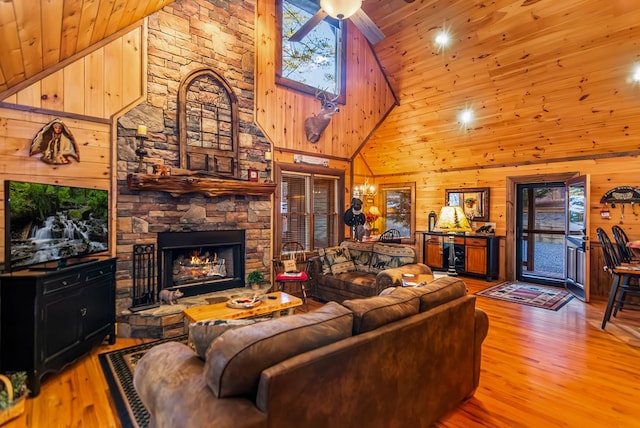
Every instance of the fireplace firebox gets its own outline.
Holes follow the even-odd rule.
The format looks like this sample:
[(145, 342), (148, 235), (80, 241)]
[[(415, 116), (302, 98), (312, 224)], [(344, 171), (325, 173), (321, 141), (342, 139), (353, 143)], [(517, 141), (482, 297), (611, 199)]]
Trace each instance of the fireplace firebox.
[(167, 289), (172, 290), (179, 289), (186, 296), (193, 296), (232, 288), (245, 286), (245, 230), (224, 230), (216, 231), (162, 232), (158, 234), (158, 278), (159, 290)]

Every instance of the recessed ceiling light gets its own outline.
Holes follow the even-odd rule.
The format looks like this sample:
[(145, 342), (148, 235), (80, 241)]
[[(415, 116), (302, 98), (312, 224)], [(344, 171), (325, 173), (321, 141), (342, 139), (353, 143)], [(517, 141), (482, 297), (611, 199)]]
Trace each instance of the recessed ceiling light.
[(634, 67), (632, 75), (632, 81), (636, 83), (640, 83), (640, 64), (636, 64)]
[(473, 110), (469, 108), (465, 108), (465, 109), (461, 111), (458, 117), (459, 122), (464, 126), (468, 126), (469, 125), (473, 122), (474, 118), (474, 114)]
[(449, 34), (444, 30), (443, 30), (436, 35), (435, 40), (436, 45), (437, 45), (441, 48), (445, 47), (449, 45), (451, 39)]

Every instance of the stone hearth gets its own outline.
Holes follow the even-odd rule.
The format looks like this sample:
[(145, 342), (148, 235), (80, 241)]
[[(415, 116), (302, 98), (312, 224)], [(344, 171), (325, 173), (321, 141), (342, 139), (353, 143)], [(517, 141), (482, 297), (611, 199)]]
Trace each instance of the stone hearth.
[(217, 302), (223, 302), (234, 296), (244, 293), (247, 288), (234, 288), (226, 290), (188, 297), (180, 298), (177, 304), (172, 305), (164, 304), (158, 307), (135, 312), (122, 313), (118, 318), (118, 335), (126, 337), (155, 338), (161, 339), (178, 336), (186, 333), (184, 321), (183, 310), (191, 307), (205, 305)]

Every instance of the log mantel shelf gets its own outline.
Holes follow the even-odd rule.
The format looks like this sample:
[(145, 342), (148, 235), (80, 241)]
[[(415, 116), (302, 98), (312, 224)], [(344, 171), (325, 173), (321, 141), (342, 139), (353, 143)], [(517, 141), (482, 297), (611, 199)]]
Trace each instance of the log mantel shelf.
[(238, 180), (215, 178), (205, 176), (185, 175), (177, 175), (163, 176), (151, 174), (141, 174), (135, 173), (127, 175), (127, 184), (129, 189), (136, 190), (161, 191), (170, 193), (174, 197), (178, 197), (185, 194), (192, 193), (201, 193), (211, 197), (226, 195), (239, 195), (260, 196), (272, 194), (275, 191), (276, 183), (263, 183)]

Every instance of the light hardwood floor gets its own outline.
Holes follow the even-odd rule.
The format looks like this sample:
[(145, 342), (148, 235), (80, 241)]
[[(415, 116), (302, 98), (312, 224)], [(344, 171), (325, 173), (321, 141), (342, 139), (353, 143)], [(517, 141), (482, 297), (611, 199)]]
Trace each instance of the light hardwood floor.
[[(479, 297), (476, 304), (489, 314), (490, 326), (488, 336), (484, 343), (480, 385), (474, 396), (440, 421), (438, 427), (636, 427), (640, 426), (640, 312), (624, 312), (602, 332), (600, 326), (604, 305), (602, 300), (587, 304), (575, 299), (556, 312)], [(144, 342), (144, 340), (119, 338), (114, 346), (103, 345), (59, 373), (45, 376), (40, 396), (27, 400), (25, 415), (7, 424), (4, 428), (81, 427), (120, 427), (97, 357), (100, 353)], [(496, 284), (465, 277), (470, 294)], [(312, 302), (311, 308), (320, 306)]]

